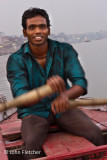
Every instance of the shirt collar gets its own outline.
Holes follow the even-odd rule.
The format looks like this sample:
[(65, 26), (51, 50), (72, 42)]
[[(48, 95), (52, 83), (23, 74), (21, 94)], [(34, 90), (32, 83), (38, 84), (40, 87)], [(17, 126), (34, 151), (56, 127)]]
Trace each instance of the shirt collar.
[(24, 53), (30, 53), (30, 50), (28, 42), (24, 45)]
[(48, 38), (48, 39), (49, 50), (53, 53), (55, 48), (57, 47), (56, 42), (55, 41)]

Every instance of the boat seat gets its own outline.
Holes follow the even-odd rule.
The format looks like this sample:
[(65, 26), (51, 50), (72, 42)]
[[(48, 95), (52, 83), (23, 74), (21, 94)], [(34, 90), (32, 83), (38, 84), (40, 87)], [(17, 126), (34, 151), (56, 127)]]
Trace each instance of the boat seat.
[(49, 134), (47, 139), (43, 146), (43, 149), (46, 155), (49, 156), (53, 156), (53, 152), (54, 154), (54, 156), (60, 155), (64, 156), (63, 155), (75, 154), (74, 153), (80, 152), (80, 150), (85, 150), (87, 148), (95, 148), (95, 145), (90, 142), (84, 138), (82, 137), (75, 136), (71, 134), (63, 132), (58, 132), (60, 133), (50, 134)]

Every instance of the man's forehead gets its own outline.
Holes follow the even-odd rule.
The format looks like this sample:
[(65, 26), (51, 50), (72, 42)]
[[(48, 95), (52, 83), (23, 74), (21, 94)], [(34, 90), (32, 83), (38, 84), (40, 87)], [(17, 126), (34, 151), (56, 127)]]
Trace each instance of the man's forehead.
[(39, 24), (46, 24), (47, 23), (45, 18), (41, 16), (34, 16), (36, 17), (28, 18), (26, 22), (27, 22), (28, 25), (34, 24), (38, 25)]

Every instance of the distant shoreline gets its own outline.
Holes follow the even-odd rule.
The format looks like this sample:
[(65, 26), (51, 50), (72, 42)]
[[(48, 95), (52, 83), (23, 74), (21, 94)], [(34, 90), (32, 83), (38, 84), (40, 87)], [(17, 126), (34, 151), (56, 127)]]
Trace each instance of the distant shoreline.
[[(13, 48), (11, 52), (7, 52), (6, 54), (6, 52), (7, 49), (8, 51), (7, 47), (6, 50), (5, 49), (5, 46), (4, 49), (5, 51), (3, 51), (4, 53), (0, 52), (0, 56), (8, 55), (12, 55), (10, 54), (13, 53), (17, 51), (20, 47), (17, 48), (17, 49), (14, 50)], [(82, 43), (89, 43), (93, 41), (100, 40), (107, 39), (107, 38), (104, 38), (100, 39), (90, 40), (86, 40), (86, 41), (71, 43), (73, 44)], [(23, 44), (19, 45), (21, 46)], [(66, 43), (66, 42), (65, 41), (65, 43)]]

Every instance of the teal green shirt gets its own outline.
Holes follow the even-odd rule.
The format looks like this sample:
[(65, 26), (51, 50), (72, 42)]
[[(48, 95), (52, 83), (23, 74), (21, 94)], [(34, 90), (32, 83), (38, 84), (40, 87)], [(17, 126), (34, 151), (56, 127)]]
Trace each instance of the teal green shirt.
[[(13, 96), (14, 97), (16, 97), (29, 91), (35, 88), (37, 88), (45, 84), (46, 84), (46, 80), (50, 77), (54, 75), (58, 75), (63, 78), (66, 84), (67, 89), (71, 88), (70, 87), (67, 82), (67, 78), (71, 81), (72, 85), (78, 85), (87, 90), (87, 81), (86, 81), (84, 72), (80, 63), (78, 59), (78, 55), (76, 51), (74, 50), (72, 46), (66, 43), (62, 43), (48, 39), (49, 50), (47, 54), (47, 57), (46, 66), (44, 70), (39, 63), (36, 60), (33, 55), (30, 51), (29, 44), (27, 43), (23, 44), (20, 49), (16, 52), (10, 55), (7, 64), (7, 77), (10, 84)], [(25, 116), (32, 114), (40, 116), (45, 117), (47, 118), (51, 110), (51, 103), (56, 96), (55, 93), (53, 96), (44, 98), (38, 103), (27, 107), (21, 106), (21, 107), (17, 109), (18, 113), (18, 118), (22, 118)], [(57, 114), (56, 117), (60, 117), (60, 114)]]

